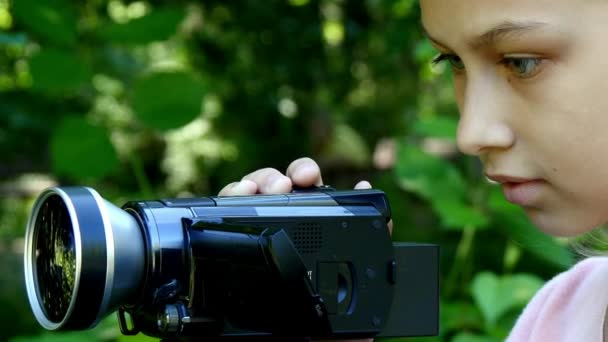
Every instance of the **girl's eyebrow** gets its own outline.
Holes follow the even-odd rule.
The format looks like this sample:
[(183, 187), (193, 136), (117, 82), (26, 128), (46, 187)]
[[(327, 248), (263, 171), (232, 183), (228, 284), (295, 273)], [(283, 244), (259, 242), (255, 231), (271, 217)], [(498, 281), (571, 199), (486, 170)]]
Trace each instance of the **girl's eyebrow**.
[[(481, 34), (469, 40), (468, 45), (475, 50), (494, 45), (501, 40), (510, 39), (525, 33), (539, 30), (546, 27), (547, 23), (532, 21), (504, 21)], [(421, 25), (424, 37), (425, 36), (435, 44), (441, 47), (447, 48), (446, 44), (441, 43), (438, 39), (433, 37), (425, 27)]]
[(539, 30), (547, 26), (548, 24), (541, 22), (530, 21), (520, 22), (506, 21), (493, 27), (482, 34), (472, 39), (468, 42), (469, 46), (474, 50), (495, 45), (498, 41), (511, 39), (523, 34)]

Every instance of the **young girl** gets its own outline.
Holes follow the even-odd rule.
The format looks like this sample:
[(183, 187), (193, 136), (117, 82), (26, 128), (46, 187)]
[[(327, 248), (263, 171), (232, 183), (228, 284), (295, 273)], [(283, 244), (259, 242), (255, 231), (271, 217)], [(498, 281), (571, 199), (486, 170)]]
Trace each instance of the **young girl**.
[[(454, 87), (460, 112), (457, 140), (461, 152), (481, 158), (487, 178), (501, 185), (507, 200), (522, 207), (534, 223), (545, 233), (557, 236), (572, 236), (584, 233), (608, 221), (608, 65), (608, 43), (608, 0), (457, 0), (421, 0), (422, 24), (426, 34), (439, 53), (436, 63), (449, 63), (453, 73)], [(548, 282), (536, 295), (523, 312), (509, 336), (508, 341), (608, 341), (606, 311), (608, 303), (608, 257), (589, 258)], [(294, 186), (322, 185), (320, 169), (312, 159), (304, 158), (295, 161), (289, 166), (285, 175), (274, 169), (260, 169), (223, 188), (220, 195), (238, 195), (287, 192)], [(360, 182), (356, 188), (371, 187), (368, 182)]]

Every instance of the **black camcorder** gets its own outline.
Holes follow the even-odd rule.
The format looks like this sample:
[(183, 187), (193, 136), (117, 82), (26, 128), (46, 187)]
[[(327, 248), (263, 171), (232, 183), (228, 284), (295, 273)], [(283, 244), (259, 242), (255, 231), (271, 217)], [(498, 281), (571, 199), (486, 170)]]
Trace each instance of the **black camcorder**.
[(392, 242), (387, 224), (392, 216), (385, 193), (376, 189), (340, 191), (327, 187), (295, 190), (289, 194), (165, 199), (127, 202), (121, 209), (104, 199), (94, 190), (86, 187), (55, 187), (44, 190), (35, 203), (27, 226), (24, 260), (27, 293), (33, 313), (43, 327), (50, 330), (79, 330), (93, 327), (108, 314), (117, 311), (121, 333), (128, 335), (142, 333), (168, 341), (307, 341), (313, 339), (338, 339), (437, 335), (439, 322), (439, 249), (436, 245)]

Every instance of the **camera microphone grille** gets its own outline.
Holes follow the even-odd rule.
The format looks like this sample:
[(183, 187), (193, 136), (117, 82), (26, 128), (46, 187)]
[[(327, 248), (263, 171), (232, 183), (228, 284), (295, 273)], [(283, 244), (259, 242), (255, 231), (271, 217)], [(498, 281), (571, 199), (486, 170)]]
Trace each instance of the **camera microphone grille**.
[(323, 236), (321, 227), (318, 223), (310, 222), (305, 222), (297, 224), (293, 231), (292, 236), (293, 242), (297, 250), (302, 254), (313, 254), (318, 252), (322, 248), (323, 240)]

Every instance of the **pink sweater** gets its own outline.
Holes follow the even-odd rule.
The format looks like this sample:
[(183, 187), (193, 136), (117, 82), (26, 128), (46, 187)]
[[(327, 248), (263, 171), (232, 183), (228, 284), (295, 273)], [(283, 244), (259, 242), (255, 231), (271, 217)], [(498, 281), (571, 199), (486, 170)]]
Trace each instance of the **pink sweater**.
[(604, 342), (604, 320), (608, 303), (608, 257), (592, 257), (579, 262), (569, 270), (556, 276), (541, 288), (527, 306), (519, 318), (506, 342)]

